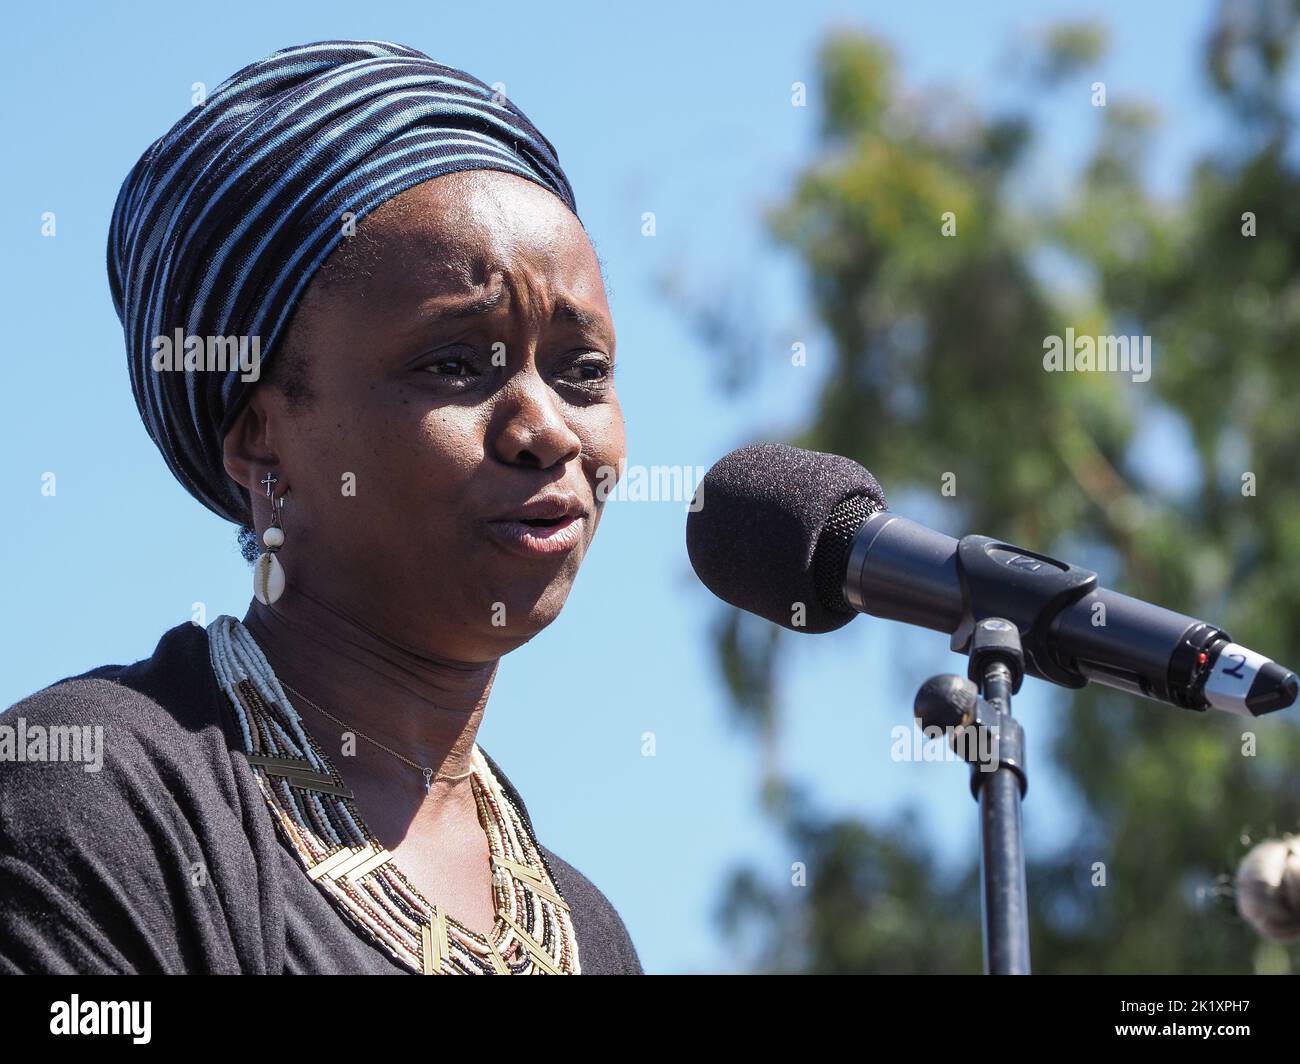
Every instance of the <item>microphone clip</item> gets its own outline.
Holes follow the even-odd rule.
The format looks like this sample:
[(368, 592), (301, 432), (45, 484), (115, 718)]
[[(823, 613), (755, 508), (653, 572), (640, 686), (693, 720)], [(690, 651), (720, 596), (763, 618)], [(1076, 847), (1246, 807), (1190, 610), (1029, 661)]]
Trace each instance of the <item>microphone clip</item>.
[(970, 677), (978, 682), (982, 677), (975, 660), (976, 639), (991, 648), (1005, 645), (1005, 633), (996, 628), (981, 632), (981, 623), (991, 619), (1011, 624), (1018, 633), (1015, 654), (1003, 651), (1013, 662), (1017, 692), (1027, 664), (1031, 673), (1068, 688), (1082, 688), (1088, 679), (1070, 663), (1060, 663), (1050, 651), (1048, 637), (1053, 619), (1065, 608), (1097, 588), (1097, 573), (984, 536), (968, 535), (957, 542), (956, 565), (966, 610), (950, 641), (952, 651), (971, 654)]

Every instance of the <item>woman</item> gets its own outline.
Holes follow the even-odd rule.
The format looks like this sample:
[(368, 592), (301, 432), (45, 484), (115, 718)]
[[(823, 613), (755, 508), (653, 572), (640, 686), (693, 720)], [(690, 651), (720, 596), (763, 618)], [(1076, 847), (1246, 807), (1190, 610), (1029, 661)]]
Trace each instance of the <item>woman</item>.
[(0, 969), (103, 972), (641, 973), (637, 954), (617, 913), (592, 883), (538, 842), (522, 798), (475, 740), (501, 656), (533, 638), (559, 614), (599, 520), (610, 475), (625, 459), (624, 429), (613, 383), (615, 339), (598, 261), (553, 148), (516, 106), (476, 79), (398, 44), (333, 40), (284, 50), (239, 71), (146, 151), (120, 191), (109, 236), (109, 274), (141, 417), (176, 477), (203, 505), (237, 524), (254, 569), (254, 598), (242, 622), (228, 616), (167, 631), (149, 659), (63, 681), (14, 706), (0, 722), (103, 729), (103, 771), (38, 759), (4, 766), (0, 874)]

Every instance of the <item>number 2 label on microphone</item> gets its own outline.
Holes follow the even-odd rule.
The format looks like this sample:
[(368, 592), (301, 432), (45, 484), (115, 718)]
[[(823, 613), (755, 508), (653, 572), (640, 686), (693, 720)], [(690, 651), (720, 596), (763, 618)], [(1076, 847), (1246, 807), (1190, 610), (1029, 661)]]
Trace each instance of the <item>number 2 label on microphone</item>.
[(1253, 716), (1245, 703), (1257, 673), (1271, 660), (1236, 643), (1223, 646), (1214, 663), (1211, 673), (1204, 686), (1204, 694), (1208, 702), (1217, 709), (1246, 716)]

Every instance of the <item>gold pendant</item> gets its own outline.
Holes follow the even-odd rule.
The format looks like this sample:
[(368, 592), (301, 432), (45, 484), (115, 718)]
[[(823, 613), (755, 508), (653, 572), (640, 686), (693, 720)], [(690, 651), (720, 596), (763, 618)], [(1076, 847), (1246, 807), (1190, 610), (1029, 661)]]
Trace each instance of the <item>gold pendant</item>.
[(443, 961), (449, 956), (450, 951), (445, 918), (440, 908), (434, 905), (429, 922), (421, 926), (422, 942), (422, 960), (423, 974), (442, 974), (441, 969)]

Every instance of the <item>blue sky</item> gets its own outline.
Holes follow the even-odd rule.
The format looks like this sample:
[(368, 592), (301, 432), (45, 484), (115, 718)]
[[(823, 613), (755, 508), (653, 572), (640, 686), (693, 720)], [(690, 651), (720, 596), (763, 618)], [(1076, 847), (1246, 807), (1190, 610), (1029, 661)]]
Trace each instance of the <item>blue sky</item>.
[[(160, 635), (204, 602), (208, 616), (245, 613), (251, 581), (229, 528), (174, 483), (141, 426), (129, 390), (121, 332), (109, 296), (103, 256), (107, 226), (119, 185), (143, 149), (188, 109), (192, 82), (214, 86), (243, 64), (286, 45), (333, 37), (367, 37), (406, 43), (506, 90), (555, 145), (606, 267), (619, 342), (619, 382), (633, 464), (707, 466), (735, 445), (797, 427), (817, 392), (816, 336), (794, 268), (763, 238), (759, 212), (782, 198), (816, 143), (816, 47), (838, 25), (877, 32), (895, 47), (907, 85), (946, 90), (980, 108), (1015, 103), (1016, 84), (1000, 71), (1026, 35), (1059, 17), (1097, 16), (1112, 28), (1112, 52), (1085, 81), (1106, 80), (1110, 97), (1152, 101), (1164, 116), (1151, 167), (1153, 187), (1172, 197), (1189, 156), (1213, 144), (1218, 120), (1208, 108), (1197, 54), (1210, 3), (763, 3), (744, 6), (666, 3), (633, 9), (611, 4), (243, 3), (217, 5), (49, 3), (8, 12), (5, 29), (16, 45), (0, 71), (0, 119), (9, 162), (0, 172), (5, 208), (0, 257), (9, 386), (0, 394), (8, 608), (0, 621), (0, 707), (70, 673), (149, 655)], [(757, 813), (757, 750), (730, 718), (706, 640), (716, 605), (694, 579), (685, 555), (683, 504), (612, 502), (570, 601), (554, 626), (503, 662), (479, 740), (521, 789), (543, 841), (589, 876), (620, 909), (649, 972), (727, 970), (735, 966), (712, 924), (721, 876), (737, 862), (752, 862), (767, 876), (784, 879), (793, 860)], [(925, 675), (958, 667), (943, 638), (862, 619), (833, 636), (797, 641), (789, 675), (781, 759), (826, 808), (880, 820), (913, 803), (946, 861), (972, 853), (977, 826), (964, 771), (950, 764), (893, 764), (888, 730), (909, 720), (912, 694)], [(666, 276), (699, 293), (726, 293), (761, 314), (765, 335), (810, 337), (810, 371), (798, 378), (764, 369), (737, 399), (718, 388), (718, 360), (662, 291)], [(1053, 96), (1046, 140), (1025, 184), (1028, 196), (1062, 195), (1097, 126), (1082, 85), (1077, 98)], [(1031, 850), (1069, 827), (1069, 800), (1043, 772), (1025, 815)], [(1032, 682), (1018, 702), (1037, 766), (1046, 764), (1053, 698)], [(579, 702), (563, 695), (575, 665), (598, 682)], [(790, 84), (809, 84), (809, 108), (790, 107)], [(57, 212), (57, 237), (40, 236), (42, 212)], [(57, 474), (57, 497), (40, 494), (43, 473)], [(655, 211), (657, 235), (641, 235), (642, 212)], [(788, 341), (770, 351), (773, 366), (788, 365)], [(643, 733), (655, 733), (657, 756), (641, 756)]]

